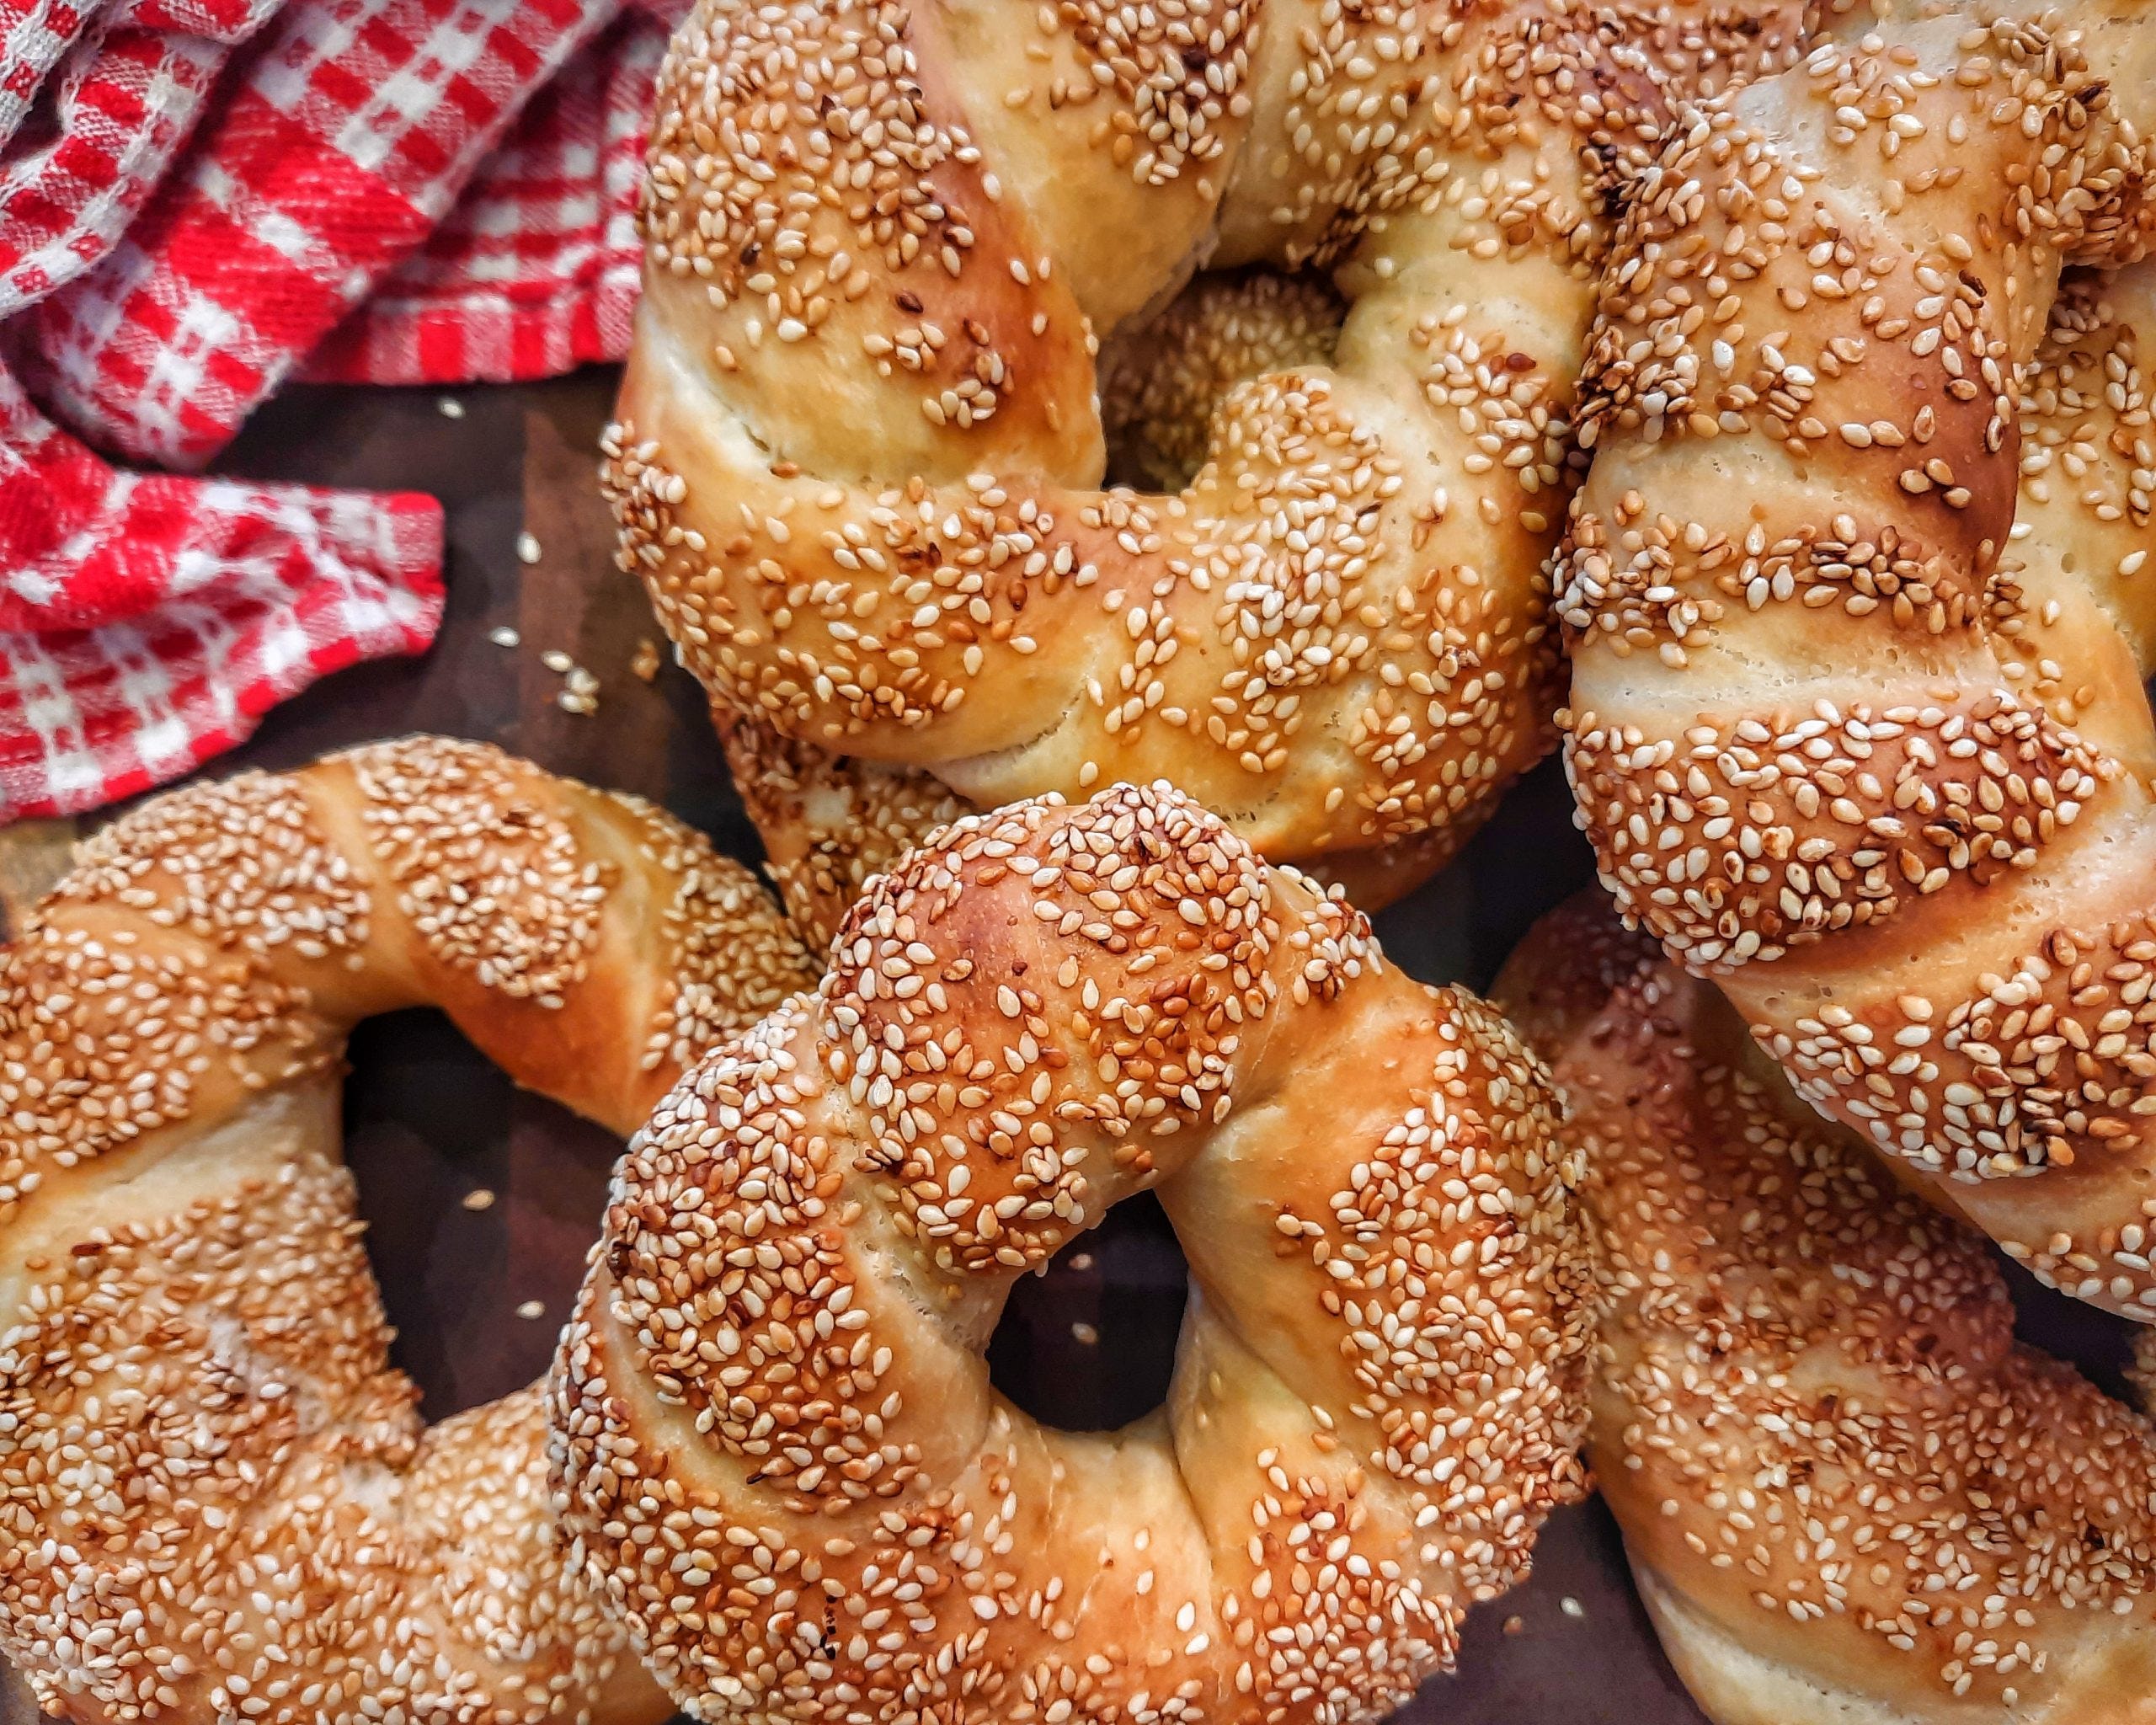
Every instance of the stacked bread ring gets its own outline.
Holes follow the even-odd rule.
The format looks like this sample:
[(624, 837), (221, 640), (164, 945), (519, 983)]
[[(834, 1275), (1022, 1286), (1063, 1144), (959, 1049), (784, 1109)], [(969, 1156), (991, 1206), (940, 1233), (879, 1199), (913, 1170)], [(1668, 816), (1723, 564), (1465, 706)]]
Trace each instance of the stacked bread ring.
[[(1539, 1067), (1486, 1007), (1388, 969), (1358, 911), (1257, 857), (1218, 820), (1172, 793), (1121, 788), (1079, 808), (1039, 801), (958, 823), (878, 883), (850, 917), (820, 991), (802, 950), (739, 867), (649, 807), (549, 777), (481, 745), (419, 738), (164, 797), (99, 835), (40, 910), (0, 975), (7, 1158), (0, 1221), (0, 1642), (53, 1710), (88, 1718), (398, 1719), (440, 1725), (656, 1719), (672, 1701), (711, 1717), (910, 1719), (926, 1706), (1011, 1720), (1258, 1710), (1278, 1720), (1374, 1717), (1452, 1659), (1461, 1613), (1517, 1582), (1547, 1510), (1578, 1495), (1589, 1273), (1554, 1098)], [(547, 1482), (547, 1419), (536, 1389), (422, 1430), (359, 1247), (336, 1127), (337, 1056), (355, 1018), (420, 1001), (439, 1004), (514, 1076), (624, 1130), (680, 1078), (632, 1144), (557, 1374), (552, 1420), (568, 1522)], [(1007, 1287), (1129, 1193), (1159, 1184), (1190, 1250), (1199, 1290), (1168, 1409), (1105, 1437), (1046, 1433), (990, 1392), (979, 1352)], [(1289, 1076), (1329, 1068), (1355, 1087), (1353, 1108)]]
[[(1310, 1722), (1379, 1718), (1451, 1658), (1460, 1613), (1516, 1582), (1542, 1516), (1574, 1495), (1588, 1263), (1545, 1079), (1499, 1019), (1462, 992), (1429, 991), (1385, 966), (1358, 913), (1261, 860), (1221, 822), (1176, 793), (1121, 788), (1078, 807), (1038, 800), (958, 821), (875, 884), (846, 923), (825, 980), (684, 1081), (631, 1146), (555, 1379), (572, 1530), (662, 1683), (699, 1717), (761, 1720), (1241, 1718)], [(979, 1354), (1009, 1287), (1129, 1194), (1156, 1185), (1190, 1259), (1193, 1291), (1166, 1409), (1114, 1434), (1049, 1432), (991, 1391)]]
[[(1635, 8), (1539, 0), (1454, 9), (1346, 7), (1310, 0), (1154, 10), (801, 0), (776, 9), (706, 1), (678, 32), (662, 81), (643, 211), (647, 286), (606, 465), (627, 567), (643, 578), (682, 658), (733, 717), (821, 750), (926, 771), (973, 805), (1165, 776), (1219, 812), (1270, 857), (1307, 860), (1408, 841), (1374, 883), (1392, 891), (1428, 873), (1546, 743), (1556, 669), (1542, 569), (1577, 473), (1571, 405), (1612, 188), (1662, 141), (1674, 88), (1707, 89), (1794, 57), (1796, 0)], [(1330, 286), (1213, 283), (1150, 329), (1147, 318), (1199, 265), (1321, 270)], [(1132, 475), (1175, 492), (1102, 489), (1108, 428), (1122, 433)], [(1123, 350), (1097, 391), (1099, 339)]]
[[(158, 800), (93, 841), (0, 971), (0, 1647), (73, 1717), (489, 1725), (692, 1717), (753, 1725), (1332, 1725), (1380, 1718), (1454, 1659), (1465, 1612), (1520, 1581), (1546, 1515), (1584, 1492), (1587, 1445), (1672, 1658), (1721, 1725), (2156, 1725), (2156, 1437), (2146, 1418), (2013, 1341), (2007, 1289), (1972, 1222), (2079, 1297), (2156, 1324), (2156, 913), (2144, 903), (2156, 725), (2134, 694), (2156, 619), (2142, 592), (2156, 462), (2137, 352), (2156, 313), (2155, 29), (2133, 0), (1883, 0), (1868, 10), (1756, 0), (1594, 9), (1566, 0), (1004, 8), (986, 0), (698, 0), (666, 62), (642, 213), (648, 288), (604, 473), (631, 568), (707, 692), (791, 915), (830, 954), (821, 972), (741, 872), (665, 817), (472, 745), (418, 738)], [(549, 1382), (427, 1430), (389, 1354), (337, 1148), (335, 1065), (358, 1017), (434, 1001), (519, 1078), (632, 1135)], [(1549, 740), (1563, 641), (1574, 648), (1566, 765), (1629, 935), (1583, 908), (1547, 921), (1505, 985), (1563, 1084), (1481, 1002), (1392, 970), (1361, 914), (1438, 868)], [(1139, 1191), (1159, 1193), (1193, 1287), (1166, 1405), (1114, 1434), (1047, 1430), (995, 1391), (982, 1355), (1009, 1290)]]

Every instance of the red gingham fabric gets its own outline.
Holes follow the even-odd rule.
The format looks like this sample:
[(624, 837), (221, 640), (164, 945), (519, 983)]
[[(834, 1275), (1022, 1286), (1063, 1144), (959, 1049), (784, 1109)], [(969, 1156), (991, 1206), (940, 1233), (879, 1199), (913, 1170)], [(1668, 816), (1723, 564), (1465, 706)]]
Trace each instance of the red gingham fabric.
[(449, 216), (308, 359), (303, 375), (314, 381), (424, 383), (515, 381), (556, 375), (587, 361), (620, 360), (627, 352), (641, 256), (633, 221), (654, 83), (667, 40), (668, 24), (643, 12), (626, 15), (551, 83), (477, 174)]
[(29, 341), (40, 360), (31, 384), (63, 419), (134, 458), (189, 467), (205, 461), (371, 287), (427, 238), (521, 105), (616, 8), (615, 0), (307, 0), (280, 13), (237, 87), (224, 93), (194, 152), (103, 263), (29, 311)]
[(205, 97), (233, 45), (250, 36), (275, 10), (280, 0), (211, 0), (116, 8), (112, 15), (63, 0), (8, 0), (0, 6), (0, 135), (13, 139), (29, 117), (41, 83), (59, 67), (49, 141), (8, 160), (0, 193), (0, 318), (8, 317), (72, 280), (104, 256), (139, 208), (193, 126)]
[[(653, 80), (677, 0), (614, 17), (620, 0), (0, 0), (0, 311), (10, 372), (0, 370), (0, 820), (85, 809), (174, 776), (244, 736), (267, 706), (357, 658), (424, 649), (440, 617), (440, 511), (433, 500), (117, 471), (40, 412), (40, 406), (95, 443), (170, 467), (199, 467), (286, 377), (435, 383), (542, 376), (625, 351), (638, 267), (632, 213)], [(28, 124), (48, 104), (58, 126)]]
[(66, 813), (95, 805), (174, 777), (245, 737), (266, 708), (324, 674), (364, 658), (422, 650), (440, 617), (440, 511), (433, 499), (116, 472), (77, 441), (43, 420), (11, 379), (0, 376), (0, 813), (8, 817)]

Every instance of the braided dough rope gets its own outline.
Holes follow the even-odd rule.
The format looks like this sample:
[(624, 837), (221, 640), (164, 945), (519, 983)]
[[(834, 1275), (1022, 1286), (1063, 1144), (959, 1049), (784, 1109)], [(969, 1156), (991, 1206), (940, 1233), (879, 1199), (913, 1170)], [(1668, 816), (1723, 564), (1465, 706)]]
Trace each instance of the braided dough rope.
[[(971, 808), (924, 771), (835, 756), (716, 708), (712, 716), (736, 786), (765, 846), (766, 867), (795, 926), (812, 949), (827, 949), (867, 883)], [(1369, 851), (1342, 852), (1318, 861), (1309, 871), (1323, 885), (1338, 884), (1356, 905), (1373, 912), (1408, 893), (1442, 867), (1479, 821), (1479, 814), (1454, 825)]]
[(2009, 1290), (1981, 1236), (1898, 1188), (1860, 1139), (1801, 1103), (1710, 985), (1686, 975), (1641, 936), (1625, 933), (1598, 894), (1545, 917), (1508, 964), (1497, 994), (1552, 1067), (1570, 1104), (1569, 1133), (1590, 1171), (1582, 1192), (1600, 1241), (1606, 1300), (1597, 1354), (1590, 1455), (1663, 1643), (1700, 1705), (1721, 1725), (2143, 1725), (2156, 1718), (2156, 1429), (2059, 1361), (2015, 1342)]
[(814, 967), (747, 872), (649, 805), (584, 788), (477, 745), (418, 738), (367, 747), (291, 774), (252, 773), (158, 798), (94, 837), (7, 958), (0, 988), (0, 1646), (51, 1710), (82, 1720), (395, 1721), (451, 1725), (657, 1720), (668, 1710), (562, 1548), (546, 1475), (544, 1407), (536, 1387), (423, 1429), (414, 1385), (387, 1363), (389, 1338), (339, 1156), (339, 1065), (350, 1025), (370, 1013), (432, 1001), (515, 1076), (621, 1131), (632, 1128), (695, 1054), (811, 980)]
[[(1570, 401), (1605, 232), (1602, 197), (1660, 138), (1670, 79), (1702, 88), (1791, 57), (1797, 0), (1613, 5), (1529, 0), (1474, 8), (1321, 0), (1202, 0), (1188, 8), (796, 0), (766, 7), (704, 0), (678, 32), (661, 80), (643, 207), (647, 286), (606, 468), (627, 568), (643, 576), (687, 665), (724, 704), (801, 740), (853, 756), (925, 767), (975, 805), (1166, 776), (1203, 799), (1269, 856), (1305, 858), (1407, 838), (1468, 816), (1543, 751), (1555, 666), (1541, 569), (1576, 473)], [(1210, 418), (1204, 466), (1174, 495), (1107, 490), (1095, 337), (1171, 295), (1199, 263), (1326, 270), (1349, 307), (1328, 361), (1302, 358), (1231, 390)]]
[[(1179, 491), (1203, 462), (1213, 413), (1235, 387), (1296, 365), (1331, 362), (1346, 308), (1336, 293), (1315, 278), (1261, 272), (1198, 277), (1156, 318), (1109, 344), (1100, 361), (1101, 412), (1109, 447), (1134, 483)], [(826, 949), (864, 883), (939, 826), (974, 807), (925, 768), (835, 756), (716, 702), (712, 713), (736, 785), (764, 842), (769, 868), (794, 921), (814, 950)], [(1445, 824), (1373, 849), (1332, 852), (1308, 864), (1322, 880), (1343, 884), (1356, 905), (1372, 912), (1416, 887), (1449, 861), (1496, 805), (1494, 794), (1471, 803)]]
[[(1331, 363), (1346, 308), (1336, 293), (1312, 277), (1254, 273), (1201, 276), (1156, 318), (1109, 345), (1100, 363), (1101, 413), (1109, 446), (1134, 483), (1179, 490), (1203, 462), (1213, 411), (1236, 386), (1297, 364)], [(734, 781), (764, 842), (769, 869), (795, 922), (813, 950), (826, 949), (866, 881), (971, 805), (925, 768), (835, 756), (715, 702), (712, 711)], [(1358, 906), (1374, 911), (1414, 888), (1447, 862), (1496, 804), (1492, 795), (1468, 806), (1447, 824), (1369, 851), (1333, 852), (1310, 865), (1321, 879), (1342, 882)]]
[[(2043, 479), (2050, 499), (2002, 576), (2015, 503), (2018, 383), (2044, 336), (2063, 259), (2127, 260), (2143, 245), (2150, 148), (2136, 128), (2156, 80), (2156, 31), (2132, 0), (2089, 0), (2046, 15), (1950, 13), (1821, 45), (1801, 68), (1705, 106), (1640, 189), (1605, 282), (1582, 433), (1596, 451), (1562, 566), (1561, 609), (1576, 635), (1567, 762), (1606, 885), (1678, 959), (1714, 976), (1811, 1102), (1856, 1126), (2048, 1281), (2143, 1319), (2156, 1319), (2148, 1230), (2156, 1224), (2156, 1054), (2149, 1044), (2151, 740), (2128, 647), (2101, 620), (2148, 549), (2148, 440), (2145, 422), (2074, 455), (2128, 510), (2084, 507), (2069, 471)], [(2057, 601), (2056, 676), (2025, 656)]]
[[(878, 881), (850, 916), (824, 981), (695, 1070), (631, 1145), (555, 1375), (569, 1525), (660, 1681), (698, 1718), (744, 1722), (1362, 1720), (1379, 1718), (1452, 1658), (1460, 1613), (1519, 1580), (1544, 1514), (1577, 1496), (1589, 1270), (1550, 1092), (1503, 1022), (1461, 990), (1430, 990), (1385, 967), (1361, 916), (1290, 871), (1267, 868), (1222, 823), (1176, 793), (1123, 787), (1075, 808), (1045, 798), (965, 819)], [(1131, 1192), (1156, 1185), (1189, 1258), (1193, 1290), (1166, 1407), (1116, 1434), (1044, 1430), (991, 1391), (982, 1354), (1009, 1287)]]

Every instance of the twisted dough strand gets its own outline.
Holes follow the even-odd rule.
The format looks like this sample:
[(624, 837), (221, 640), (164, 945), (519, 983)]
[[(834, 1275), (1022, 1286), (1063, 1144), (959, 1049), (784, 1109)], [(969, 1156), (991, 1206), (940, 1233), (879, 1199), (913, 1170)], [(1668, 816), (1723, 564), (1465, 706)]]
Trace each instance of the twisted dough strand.
[[(2086, 407), (2113, 434), (2071, 457), (2114, 501), (2086, 509), (2063, 472), (2037, 480), (2014, 543), (2020, 381), (2047, 332), (2063, 261), (2127, 262), (2145, 243), (2149, 148), (2137, 127), (2156, 51), (2140, 7), (2100, 3), (2018, 13), (1973, 8), (1845, 27), (1798, 69), (1705, 107), (1641, 186), (1607, 280), (1589, 367), (1586, 434), (1597, 451), (1564, 557), (1561, 610), (1576, 634), (1567, 763), (1604, 877), (1626, 914), (1720, 983), (1810, 1101), (1855, 1125), (2042, 1275), (2083, 1297), (2156, 1318), (2146, 1240), (2156, 1209), (2149, 1120), (2156, 1099), (2143, 977), (2156, 951), (2147, 900), (2150, 738), (2130, 649), (2111, 624), (2146, 542), (2148, 441), (2123, 375)], [(2037, 456), (2047, 400), (2041, 386), (2030, 407)]]
[(408, 1721), (433, 1725), (654, 1721), (666, 1708), (563, 1550), (545, 1473), (543, 1405), (536, 1389), (423, 1429), (414, 1386), (387, 1363), (390, 1334), (366, 1258), (339, 1144), (339, 1074), (347, 1029), (366, 1014), (435, 1002), (512, 1074), (619, 1130), (632, 1126), (698, 1049), (781, 999), (812, 975), (803, 953), (747, 873), (656, 809), (551, 777), (484, 746), (420, 738), (371, 746), (291, 774), (248, 773), (157, 799), (93, 837), (0, 969), (0, 1648), (51, 1710), (82, 1720)]
[[(1100, 388), (1102, 421), (1120, 463), (1163, 488), (1180, 488), (1203, 464), (1215, 409), (1236, 387), (1297, 363), (1329, 362), (1336, 355), (1345, 307), (1335, 292), (1312, 277), (1255, 272), (1199, 277), (1151, 322), (1112, 341), (1101, 357)], [(841, 757), (715, 702), (712, 712), (734, 779), (764, 843), (769, 868), (792, 916), (814, 950), (826, 948), (863, 884), (942, 825), (973, 808), (926, 768)], [(1495, 805), (1490, 797), (1467, 804), (1446, 824), (1370, 850), (1332, 852), (1309, 866), (1321, 879), (1342, 882), (1358, 906), (1373, 911), (1411, 889), (1449, 861)]]
[[(696, 1070), (631, 1146), (555, 1379), (570, 1524), (657, 1675), (694, 1717), (717, 1721), (1353, 1721), (1380, 1718), (1453, 1656), (1460, 1613), (1519, 1580), (1543, 1514), (1575, 1495), (1588, 1265), (1549, 1091), (1502, 1022), (1460, 990), (1428, 990), (1385, 967), (1360, 916), (1289, 871), (1268, 868), (1219, 821), (1172, 792), (1119, 788), (1081, 807), (1042, 800), (962, 820), (878, 881), (847, 920), (825, 981)], [(1130, 1192), (1156, 1185), (1191, 1263), (1192, 1294), (1167, 1407), (1117, 1434), (1046, 1431), (992, 1391), (980, 1355), (1009, 1287)]]

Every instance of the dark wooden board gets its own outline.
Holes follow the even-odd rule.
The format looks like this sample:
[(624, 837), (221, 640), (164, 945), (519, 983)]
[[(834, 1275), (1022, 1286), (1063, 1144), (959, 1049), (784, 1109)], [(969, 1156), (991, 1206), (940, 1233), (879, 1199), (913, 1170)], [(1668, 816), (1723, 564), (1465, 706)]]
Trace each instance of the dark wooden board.
[[(655, 798), (746, 858), (758, 849), (707, 729), (699, 692), (671, 662), (648, 685), (630, 671), (639, 642), (660, 639), (638, 590), (610, 565), (611, 531), (595, 485), (595, 441), (611, 395), (612, 373), (596, 370), (545, 385), (455, 392), (462, 418), (440, 412), (440, 392), (295, 388), (270, 404), (218, 465), (248, 475), (435, 492), (447, 506), (449, 607), (439, 643), (425, 658), (362, 666), (330, 679), (273, 713), (249, 743), (208, 770), (296, 764), (335, 746), (420, 729), (488, 740), (562, 772)], [(346, 1138), (403, 1364), (423, 1386), (428, 1414), (437, 1418), (513, 1389), (543, 1370), (595, 1226), (616, 1142), (551, 1103), (515, 1090), (435, 1014), (412, 1012), (373, 1022), (354, 1039)], [(1556, 1516), (1543, 1535), (1530, 1583), (1470, 1616), (1458, 1677), (1435, 1680), (1400, 1717), (1412, 1725), (1696, 1725), (1700, 1719), (1665, 1663), (1628, 1582), (1614, 1525), (1593, 1503)], [(1156, 1402), (1166, 1381), (1182, 1298), (1182, 1263), (1156, 1206), (1126, 1204), (1046, 1275), (1020, 1286), (991, 1353), (997, 1382), (1024, 1407), (1061, 1424), (1110, 1426)], [(1379, 921), (1390, 954), (1414, 975), (1483, 985), (1534, 916), (1592, 878), (1561, 776), (1550, 762), (1516, 790), (1459, 863)], [(2032, 1302), (2039, 1332), (2105, 1367), (2119, 1355), (2116, 1333)], [(564, 681), (541, 663), (547, 649), (564, 651), (600, 680), (596, 714), (573, 715), (556, 704)], [(517, 537), (527, 530), (540, 542), (536, 562), (520, 561)], [(460, 1201), (480, 1186), (499, 1195), (481, 1212)], [(504, 625), (521, 633), (513, 649), (488, 639)], [(515, 1315), (536, 1299), (541, 1318)]]

